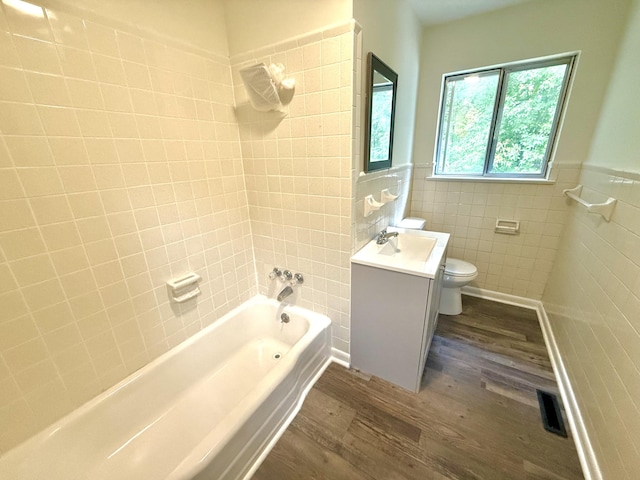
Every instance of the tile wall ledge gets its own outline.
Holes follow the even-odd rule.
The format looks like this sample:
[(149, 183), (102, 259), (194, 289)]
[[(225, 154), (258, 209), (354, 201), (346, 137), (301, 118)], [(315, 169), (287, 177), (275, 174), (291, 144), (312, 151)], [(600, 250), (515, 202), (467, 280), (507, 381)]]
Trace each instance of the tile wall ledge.
[(637, 172), (625, 170), (621, 170), (598, 165), (588, 164), (586, 163), (581, 166), (585, 170), (619, 177), (623, 177), (630, 180), (640, 181), (640, 172)]
[(294, 48), (300, 47), (322, 40), (338, 36), (344, 33), (351, 32), (358, 33), (362, 30), (360, 26), (353, 18), (346, 21), (327, 25), (318, 29), (310, 31), (301, 35), (295, 36), (273, 44), (231, 55), (229, 57), (231, 64), (236, 64), (248, 61), (255, 61), (256, 57), (272, 55), (285, 52)]
[(47, 10), (57, 11), (78, 17), (82, 19), (108, 26), (117, 30), (157, 42), (176, 49), (212, 60), (226, 64), (229, 60), (229, 56), (214, 52), (163, 34), (155, 30), (145, 28), (138, 25), (134, 25), (112, 18), (104, 16), (98, 13), (64, 1), (56, 0), (41, 0), (34, 3)]
[(554, 179), (536, 178), (529, 179), (523, 178), (506, 178), (478, 177), (456, 176), (442, 176), (427, 176), (423, 180), (441, 182), (439, 181), (451, 182), (449, 181), (458, 182), (494, 183), (519, 184), (551, 185), (552, 185), (558, 182)]
[(372, 172), (365, 172), (361, 171), (355, 175), (356, 184), (363, 183), (375, 179), (383, 177), (415, 168), (413, 164), (403, 164), (405, 165), (393, 166), (389, 169), (385, 169)]

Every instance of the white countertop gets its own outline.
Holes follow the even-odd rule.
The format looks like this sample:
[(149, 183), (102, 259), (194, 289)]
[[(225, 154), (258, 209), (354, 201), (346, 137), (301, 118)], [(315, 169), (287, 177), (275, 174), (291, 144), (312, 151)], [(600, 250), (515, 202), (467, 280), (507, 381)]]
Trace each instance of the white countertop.
[(388, 227), (386, 232), (398, 232), (400, 236), (390, 238), (388, 242), (382, 245), (378, 245), (375, 238), (369, 242), (351, 257), (352, 263), (429, 278), (434, 278), (445, 254), (450, 235), (446, 233), (406, 229), (394, 227)]

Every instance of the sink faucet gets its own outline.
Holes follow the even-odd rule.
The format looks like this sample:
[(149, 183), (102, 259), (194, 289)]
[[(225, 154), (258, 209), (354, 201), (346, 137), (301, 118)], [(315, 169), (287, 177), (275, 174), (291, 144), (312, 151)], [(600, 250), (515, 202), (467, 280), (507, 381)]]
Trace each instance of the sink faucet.
[(291, 286), (287, 285), (282, 290), (278, 295), (277, 298), (277, 302), (281, 302), (286, 298), (293, 294), (293, 290)]
[(378, 235), (376, 241), (376, 243), (380, 245), (388, 242), (389, 238), (396, 237), (399, 235), (398, 232), (387, 232), (385, 227)]

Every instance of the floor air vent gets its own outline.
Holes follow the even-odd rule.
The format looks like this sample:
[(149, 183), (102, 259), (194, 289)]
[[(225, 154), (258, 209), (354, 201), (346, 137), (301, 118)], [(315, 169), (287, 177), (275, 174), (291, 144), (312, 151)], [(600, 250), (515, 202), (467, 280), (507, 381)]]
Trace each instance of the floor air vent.
[(563, 437), (567, 437), (567, 433), (564, 424), (557, 397), (553, 394), (539, 390), (536, 390), (541, 413), (542, 421), (545, 429)]

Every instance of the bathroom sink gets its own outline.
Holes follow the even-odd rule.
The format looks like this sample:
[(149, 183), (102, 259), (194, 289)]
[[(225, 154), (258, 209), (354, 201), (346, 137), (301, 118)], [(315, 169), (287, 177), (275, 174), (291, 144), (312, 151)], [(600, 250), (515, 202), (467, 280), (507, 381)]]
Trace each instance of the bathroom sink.
[(351, 258), (352, 262), (364, 265), (433, 278), (435, 274), (449, 235), (441, 233), (390, 228), (389, 231), (398, 232), (398, 237), (392, 237), (385, 243), (381, 245), (377, 244), (375, 238), (368, 243)]

